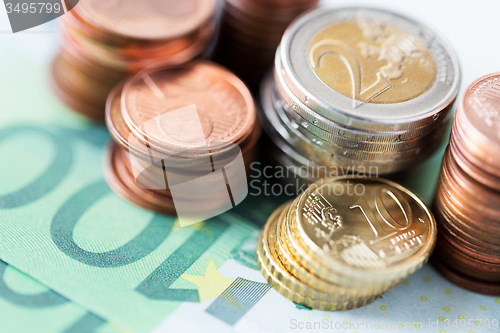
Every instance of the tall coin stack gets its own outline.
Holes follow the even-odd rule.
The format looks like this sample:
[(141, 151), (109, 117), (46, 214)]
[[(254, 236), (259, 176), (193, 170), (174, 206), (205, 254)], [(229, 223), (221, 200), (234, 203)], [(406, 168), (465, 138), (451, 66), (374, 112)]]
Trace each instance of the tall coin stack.
[(463, 96), (454, 120), (450, 143), (443, 162), (440, 179), (434, 206), (434, 210), (438, 222), (439, 234), (433, 264), (444, 276), (462, 287), (484, 294), (500, 295), (500, 72), (480, 78), (469, 86)]
[(379, 295), (396, 285), (423, 265), (427, 260), (434, 246), (436, 238), (436, 224), (431, 212), (418, 197), (400, 185), (381, 179), (347, 177), (325, 179), (314, 184), (295, 200), (278, 208), (270, 217), (260, 235), (257, 251), (258, 262), (262, 273), (270, 285), (290, 300), (314, 309), (327, 310), (347, 310), (363, 306), (378, 299)]
[(205, 52), (215, 41), (218, 11), (218, 0), (148, 1), (117, 1), (81, 0), (77, 6), (62, 17), (60, 27), (62, 50), (52, 64), (52, 85), (58, 97), (71, 108), (99, 122), (104, 119), (104, 112), (107, 96), (115, 85), (129, 75), (157, 62), (168, 64), (179, 64), (187, 62)]
[(269, 77), (262, 83), (263, 122), (265, 129), (273, 144), (271, 154), (278, 163), (293, 170), (300, 168), (308, 170), (305, 180), (311, 182), (322, 177), (355, 172), (374, 176), (396, 173), (417, 165), (433, 154), (442, 143), (452, 114), (451, 107), (456, 98), (460, 83), (460, 70), (454, 52), (440, 37), (420, 24), (409, 19), (386, 11), (362, 8), (330, 9), (320, 8), (301, 17), (287, 29), (276, 56), (274, 77)]
[(257, 87), (262, 78), (272, 65), (276, 49), (286, 28), (300, 14), (316, 6), (319, 1), (315, 0), (226, 0), (223, 16), (217, 57), (220, 62), (232, 70), (248, 83)]
[(261, 131), (256, 120), (256, 110), (252, 95), (243, 82), (225, 68), (210, 62), (199, 60), (175, 67), (158, 67), (146, 69), (129, 78), (122, 86), (117, 86), (109, 96), (106, 109), (106, 123), (115, 143), (111, 147), (105, 174), (107, 182), (114, 191), (139, 206), (161, 213), (171, 214), (185, 212), (202, 215), (210, 211), (226, 210), (242, 200), (247, 190), (246, 170), (255, 157), (256, 145)]

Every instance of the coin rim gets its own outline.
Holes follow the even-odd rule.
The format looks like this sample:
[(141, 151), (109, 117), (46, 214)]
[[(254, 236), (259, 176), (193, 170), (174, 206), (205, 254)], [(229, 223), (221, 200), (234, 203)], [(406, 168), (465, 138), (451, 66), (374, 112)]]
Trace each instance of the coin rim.
[[(396, 130), (416, 128), (433, 122), (432, 116), (444, 110), (457, 96), (461, 80), (461, 70), (455, 51), (439, 34), (414, 20), (393, 12), (374, 8), (352, 7), (329, 9), (320, 8), (303, 15), (288, 28), (283, 37), (279, 52), (281, 57), (281, 63), (284, 67), (284, 73), (288, 78), (289, 86), (294, 93), (303, 103), (307, 97), (309, 106), (319, 113), (324, 115), (329, 119), (344, 118), (342, 122), (354, 127), (370, 130)], [(344, 12), (384, 15), (398, 21), (398, 26), (405, 25), (404, 29), (411, 32), (415, 35), (425, 34), (433, 37), (432, 47), (441, 49), (448, 57), (452, 66), (444, 66), (449, 70), (453, 70), (454, 77), (452, 86), (440, 84), (438, 72), (435, 82), (428, 91), (410, 101), (390, 104), (378, 104), (366, 103), (359, 112), (352, 108), (353, 99), (347, 97), (331, 89), (318, 79), (308, 64), (303, 42), (297, 44), (301, 54), (292, 54), (291, 48), (295, 48), (296, 35), (312, 21), (316, 24), (323, 17)], [(430, 49), (437, 68), (439, 68), (441, 59), (436, 56), (436, 49)], [(319, 30), (314, 30), (306, 35), (311, 39)], [(430, 100), (435, 100), (432, 107), (426, 107)], [(411, 110), (410, 114), (402, 114), (401, 110)], [(444, 87), (448, 87), (446, 94), (439, 91)], [(304, 70), (297, 73), (294, 68)], [(333, 25), (332, 19), (328, 21)], [(417, 113), (413, 110), (420, 109)], [(280, 65), (277, 69), (281, 69)]]

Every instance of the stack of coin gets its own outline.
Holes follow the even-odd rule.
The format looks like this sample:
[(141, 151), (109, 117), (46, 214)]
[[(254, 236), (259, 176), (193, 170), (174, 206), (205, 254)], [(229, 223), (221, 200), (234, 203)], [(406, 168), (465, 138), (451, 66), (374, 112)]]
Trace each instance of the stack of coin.
[(416, 195), (399, 185), (382, 179), (351, 177), (347, 176), (321, 180), (314, 184), (295, 200), (278, 208), (271, 216), (261, 233), (258, 244), (258, 262), (262, 273), (271, 286), (290, 300), (312, 308), (324, 310), (346, 310), (366, 305), (378, 299), (379, 295), (396, 285), (419, 268), (427, 261), (436, 241), (436, 224), (432, 213)]
[(249, 84), (258, 86), (262, 78), (272, 65), (276, 49), (287, 26), (300, 14), (316, 6), (319, 0), (226, 0), (223, 16), (218, 51), (218, 61), (234, 71)]
[(173, 214), (186, 207), (194, 214), (226, 207), (230, 195), (229, 208), (240, 201), (238, 190), (248, 191), (246, 173), (255, 156), (260, 129), (256, 120), (256, 109), (251, 93), (242, 81), (226, 69), (211, 62), (199, 60), (182, 65), (150, 68), (141, 71), (111, 92), (106, 107), (106, 123), (114, 140), (105, 169), (105, 176), (110, 187), (120, 195), (140, 206), (160, 213)]
[(78, 5), (61, 18), (61, 38), (62, 50), (52, 65), (52, 85), (59, 98), (73, 109), (95, 120), (103, 120), (106, 98), (113, 87), (127, 76), (154, 63), (177, 64), (184, 63), (202, 54), (215, 45), (218, 11), (218, 0), (150, 1), (119, 1), (81, 0)]
[(452, 114), (451, 110), (460, 85), (460, 73), (457, 60), (452, 50), (440, 37), (418, 23), (396, 14), (379, 10), (362, 8), (332, 9), (319, 8), (301, 17), (287, 29), (276, 56), (274, 76), (265, 79), (261, 87), (261, 98), (264, 110), (263, 122), (274, 147), (272, 155), (287, 167), (309, 169), (308, 182), (325, 175), (346, 174), (344, 170), (375, 175), (386, 175), (406, 170), (419, 164), (434, 153), (444, 140)]
[(434, 208), (439, 230), (439, 237), (433, 262), (437, 269), (446, 277), (463, 287), (480, 293), (500, 295), (500, 72), (477, 79), (465, 92), (455, 116), (450, 143), (443, 162)]

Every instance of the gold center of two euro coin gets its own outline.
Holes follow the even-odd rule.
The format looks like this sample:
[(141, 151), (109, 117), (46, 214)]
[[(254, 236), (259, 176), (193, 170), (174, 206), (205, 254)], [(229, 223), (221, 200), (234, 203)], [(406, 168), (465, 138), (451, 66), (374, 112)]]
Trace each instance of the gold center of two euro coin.
[(350, 98), (363, 102), (368, 102), (382, 104), (401, 103), (415, 98), (429, 90), (436, 78), (436, 66), (433, 58), (428, 48), (418, 37), (392, 25), (373, 20), (358, 20), (344, 22), (327, 27), (316, 35), (311, 44), (309, 52), (309, 62), (318, 78), (332, 89)]

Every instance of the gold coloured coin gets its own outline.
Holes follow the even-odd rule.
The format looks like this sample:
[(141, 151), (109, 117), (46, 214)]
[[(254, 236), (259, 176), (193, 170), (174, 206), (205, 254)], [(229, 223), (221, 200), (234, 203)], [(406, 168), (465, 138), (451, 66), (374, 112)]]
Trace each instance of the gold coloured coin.
[(332, 25), (319, 32), (312, 41), (309, 52), (309, 62), (317, 76), (327, 85), (334, 90), (348, 97), (359, 101), (384, 104), (399, 103), (413, 99), (421, 95), (431, 87), (436, 78), (436, 66), (428, 48), (420, 38), (389, 23), (366, 19), (359, 19), (354, 21), (348, 21)]
[(306, 295), (301, 294), (288, 287), (287, 284), (302, 283), (288, 272), (277, 258), (272, 247), (275, 241), (276, 233), (271, 230), (275, 227), (280, 213), (284, 206), (280, 206), (281, 210), (277, 209), (270, 217), (259, 238), (257, 253), (258, 261), (262, 273), (270, 285), (279, 292), (290, 300), (316, 309), (325, 310), (334, 310), (338, 311), (351, 309), (366, 305), (379, 298), (378, 296), (362, 298), (356, 301), (340, 302), (335, 301), (336, 296), (331, 294), (325, 294), (317, 291), (312, 288), (309, 289)]
[(368, 274), (373, 282), (404, 278), (412, 273), (426, 262), (436, 242), (436, 223), (432, 214), (423, 201), (410, 191), (395, 183), (381, 179), (348, 176), (322, 180), (314, 184), (302, 194), (296, 209), (296, 225), (299, 242), (309, 255), (339, 274), (360, 280)]
[[(304, 284), (293, 284), (288, 287), (300, 287), (296, 291), (305, 295), (309, 292), (307, 285), (312, 286), (316, 289), (328, 293), (335, 294), (338, 301), (343, 302), (347, 301), (356, 302), (367, 297), (366, 295), (370, 295), (375, 296), (381, 292), (363, 286), (359, 288), (352, 288), (330, 282), (323, 279), (314, 274), (301, 265), (295, 257), (291, 253), (289, 247), (289, 242), (286, 236), (287, 234), (286, 230), (287, 218), (290, 207), (296, 207), (296, 201), (292, 204), (288, 204), (281, 212), (276, 225), (276, 239), (275, 246), (277, 256), (287, 271), (288, 271)], [(306, 287), (305, 291), (303, 287)]]

